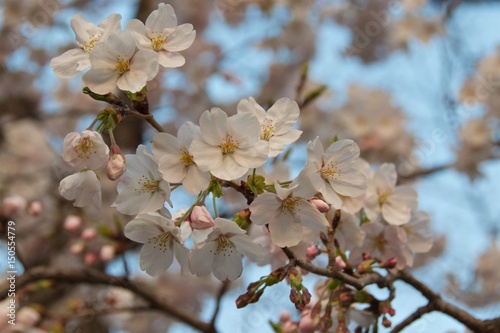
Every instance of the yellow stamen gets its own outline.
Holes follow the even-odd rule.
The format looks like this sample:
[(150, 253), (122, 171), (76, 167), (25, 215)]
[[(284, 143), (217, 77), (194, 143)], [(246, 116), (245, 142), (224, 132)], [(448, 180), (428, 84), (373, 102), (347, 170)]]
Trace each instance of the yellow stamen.
[(130, 60), (125, 58), (123, 58), (120, 56), (119, 55), (116, 61), (116, 65), (115, 67), (120, 75), (122, 75), (126, 72), (130, 70)]
[(181, 149), (181, 155), (180, 160), (183, 165), (187, 167), (188, 166), (194, 164), (193, 157), (184, 146)]
[(94, 34), (96, 35), (89, 36), (89, 40), (85, 43), (78, 43), (79, 45), (85, 52), (90, 53), (92, 53), (91, 52), (99, 40), (101, 36), (100, 34)]
[(323, 165), (320, 170), (320, 174), (323, 179), (335, 180), (337, 179), (339, 175), (339, 171), (335, 163), (333, 162), (331, 162), (326, 165)]
[(152, 237), (148, 240), (148, 242), (153, 243), (153, 248), (158, 249), (164, 252), (166, 252), (171, 242), (175, 237), (170, 233), (172, 232), (164, 232), (160, 234), (160, 235)]
[(266, 140), (268, 141), (274, 134), (275, 128), (275, 124), (267, 118), (265, 118), (263, 122), (263, 124), (261, 124), (261, 138), (262, 140)]
[(93, 154), (97, 153), (95, 145), (93, 141), (88, 137), (84, 137), (78, 146), (76, 146), (77, 153), (79, 158), (82, 159), (88, 159), (90, 158), (90, 154), (95, 153)]
[(146, 178), (146, 176), (141, 176), (141, 177), (138, 183), (139, 183), (139, 188), (136, 189), (136, 191), (142, 194), (144, 193), (148, 193), (155, 192), (159, 191), (159, 185), (160, 181), (149, 178)]
[(226, 137), (221, 144), (218, 145), (218, 146), (223, 154), (223, 155), (232, 154), (235, 150), (239, 148), (239, 142), (233, 138), (230, 134), (227, 134)]

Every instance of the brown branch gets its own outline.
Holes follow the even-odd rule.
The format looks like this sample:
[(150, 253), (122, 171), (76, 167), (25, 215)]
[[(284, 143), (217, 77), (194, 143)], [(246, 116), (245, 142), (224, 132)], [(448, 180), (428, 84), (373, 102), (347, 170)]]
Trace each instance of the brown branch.
[[(460, 322), (470, 329), (475, 332), (494, 333), (500, 333), (500, 325), (497, 324), (500, 322), (500, 317), (495, 319), (487, 320), (480, 320), (463, 310), (452, 304), (446, 302), (441, 299), (440, 295), (436, 293), (423, 283), (415, 278), (408, 272), (403, 270), (399, 272), (398, 279), (403, 281), (410, 285), (421, 293), (429, 302), (428, 306), (430, 311), (438, 311), (444, 313)], [(410, 324), (418, 318), (416, 313), (414, 313), (397, 326), (397, 327), (404, 323), (406, 326)], [(412, 316), (415, 316), (414, 320), (408, 319)]]
[(222, 284), (218, 292), (216, 299), (216, 307), (212, 316), (210, 323), (210, 327), (208, 331), (209, 333), (216, 332), (215, 323), (220, 310), (220, 307), (221, 301), (224, 295), (228, 290), (230, 285), (230, 281), (224, 281), (226, 282), (222, 282)]
[[(16, 281), (16, 287), (18, 290), (28, 285), (28, 284), (42, 280), (51, 280), (63, 283), (77, 284), (80, 283), (110, 285), (124, 288), (138, 295), (148, 302), (151, 309), (155, 309), (161, 311), (190, 326), (202, 332), (209, 332), (210, 325), (194, 317), (191, 313), (179, 308), (160, 299), (154, 294), (146, 290), (141, 286), (133, 282), (121, 277), (113, 276), (88, 268), (84, 270), (62, 270), (50, 268), (40, 267), (31, 270), (18, 277)], [(9, 283), (2, 283), (0, 286), (0, 299), (6, 299), (9, 288)], [(215, 330), (210, 331), (215, 333)]]
[(380, 287), (385, 287), (389, 281), (393, 279), (391, 276), (385, 277), (377, 273), (368, 274), (360, 278), (357, 278), (342, 272), (338, 270), (332, 270), (321, 268), (297, 258), (293, 252), (286, 247), (282, 248), (283, 252), (287, 255), (288, 259), (296, 266), (300, 267), (310, 272), (318, 275), (336, 279), (341, 281), (354, 287), (359, 290), (363, 289), (366, 285), (376, 284)]
[(430, 175), (453, 167), (453, 164), (445, 164), (447, 165), (443, 165), (426, 169), (417, 170), (407, 175), (400, 175), (398, 178), (398, 184), (400, 184), (408, 182), (416, 179), (420, 177)]
[(61, 313), (46, 311), (43, 312), (44, 317), (47, 318), (66, 321), (71, 320), (77, 318), (87, 318), (92, 317), (109, 315), (127, 312), (131, 312), (133, 313), (153, 310), (149, 307), (145, 306), (131, 306), (129, 307), (115, 308), (111, 307), (96, 309), (87, 309), (74, 313)]
[(396, 333), (400, 332), (405, 328), (410, 325), (417, 320), (422, 317), (422, 316), (435, 310), (433, 304), (435, 304), (431, 302), (424, 306), (420, 307), (414, 312), (410, 315), (404, 320), (393, 328), (390, 333)]

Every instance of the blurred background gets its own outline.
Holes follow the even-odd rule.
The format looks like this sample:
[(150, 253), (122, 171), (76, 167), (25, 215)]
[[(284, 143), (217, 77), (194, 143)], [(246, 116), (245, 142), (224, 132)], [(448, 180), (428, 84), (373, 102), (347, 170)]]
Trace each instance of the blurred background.
[[(419, 194), (419, 209), (429, 212), (436, 241), (430, 253), (418, 258), (414, 274), (448, 299), (482, 319), (500, 315), (500, 250), (498, 246), (500, 221), (499, 134), (500, 102), (500, 1), (352, 0), (170, 0), (180, 23), (192, 23), (198, 35), (193, 45), (183, 53), (187, 64), (177, 69), (163, 70), (148, 86), (150, 104), (154, 115), (173, 136), (185, 121), (197, 122), (202, 112), (216, 105), (232, 115), (239, 99), (252, 96), (262, 105), (270, 105), (281, 96), (297, 100), (301, 106), (300, 129), (305, 131), (290, 156), (287, 171), (291, 180), (306, 162), (305, 143), (319, 135), (325, 143), (334, 137), (355, 139), (362, 151), (362, 156), (373, 165), (388, 162), (396, 164), (401, 182), (414, 184)], [(88, 20), (96, 24), (112, 13), (122, 14), (122, 29), (130, 18), (145, 20), (161, 1), (153, 0), (126, 1), (34, 0), (2, 0), (0, 26), (0, 232), (5, 239), (6, 221), (16, 220), (19, 271), (41, 265), (66, 268), (92, 266), (112, 274), (124, 275), (124, 262), (128, 263), (129, 273), (169, 300), (174, 300), (206, 320), (213, 309), (216, 286), (213, 280), (181, 277), (175, 270), (158, 280), (148, 279), (138, 268), (138, 249), (120, 235), (119, 225), (129, 220), (109, 207), (116, 197), (116, 184), (103, 179), (103, 210), (79, 209), (59, 196), (57, 189), (62, 174), (52, 164), (60, 155), (63, 137), (69, 132), (83, 130), (92, 122), (96, 113), (107, 106), (83, 94), (81, 77), (59, 80), (49, 66), (50, 59), (75, 46), (75, 37), (69, 23), (73, 14), (80, 13)], [(39, 330), (54, 332), (186, 332), (193, 330), (156, 313), (108, 315), (74, 319), (71, 315), (83, 308), (109, 302), (132, 302), (133, 297), (119, 289), (51, 284), (23, 293), (21, 306), (29, 308)], [(247, 284), (270, 272), (270, 266), (249, 266), (244, 276), (225, 297), (217, 324), (222, 332), (273, 332), (267, 321), (278, 321), (281, 310), (293, 311), (286, 286), (273, 286), (258, 303), (238, 311), (233, 302)], [(139, 143), (148, 143), (154, 132), (147, 123), (127, 118), (117, 127), (115, 138), (125, 154), (133, 152)], [(441, 314), (429, 314), (404, 332), (465, 332), (463, 325)], [(425, 302), (418, 292), (398, 282), (393, 323), (397, 323)], [(237, 197), (228, 201), (222, 213), (231, 216), (244, 206)], [(188, 207), (190, 198), (186, 193), (175, 194), (174, 209)], [(90, 238), (81, 237), (87, 227), (98, 231)], [(80, 220), (73, 229), (67, 227), (69, 217)], [(0, 261), (0, 270), (7, 270), (5, 261)], [(65, 312), (65, 318), (53, 314)]]

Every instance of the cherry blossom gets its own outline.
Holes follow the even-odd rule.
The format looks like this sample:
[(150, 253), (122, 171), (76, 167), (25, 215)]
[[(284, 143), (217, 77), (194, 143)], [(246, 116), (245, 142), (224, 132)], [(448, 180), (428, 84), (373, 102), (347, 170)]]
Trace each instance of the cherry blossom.
[(95, 172), (89, 169), (85, 169), (81, 171), (66, 177), (60, 182), (59, 189), (59, 193), (66, 199), (71, 201), (75, 199), (74, 206), (79, 207), (85, 207), (92, 204), (99, 209), (101, 208), (101, 184)]
[(180, 127), (178, 131), (177, 138), (167, 133), (159, 133), (155, 134), (151, 141), (151, 147), (153, 154), (158, 160), (158, 168), (165, 180), (171, 182), (182, 182), (184, 189), (189, 193), (195, 195), (207, 188), (210, 182), (210, 173), (206, 171), (201, 171), (193, 159), (193, 155), (190, 153), (189, 148), (193, 140), (201, 136), (199, 127), (188, 121)]
[(226, 180), (231, 180), (236, 179), (242, 176), (251, 168), (256, 168), (264, 164), (267, 158), (268, 148), (266, 143), (260, 139), (260, 126), (258, 120), (253, 114), (247, 113), (238, 114), (228, 117), (226, 113), (220, 109), (214, 107), (209, 111), (205, 111), (200, 118), (200, 123), (201, 137), (194, 139), (189, 149), (193, 156), (195, 162), (202, 171), (209, 171), (216, 177)]
[(192, 250), (190, 266), (192, 273), (201, 276), (205, 276), (212, 272), (216, 278), (222, 281), (228, 280), (232, 281), (238, 278), (241, 274), (243, 269), (242, 262), (242, 254), (254, 261), (258, 261), (264, 256), (264, 252), (260, 246), (252, 242), (251, 238), (247, 235), (244, 230), (238, 227), (235, 222), (221, 218), (214, 219), (214, 229), (208, 236), (207, 240)]
[(425, 253), (429, 251), (433, 246), (434, 238), (429, 226), (430, 218), (428, 213), (422, 211), (414, 212), (409, 222), (400, 227), (407, 233), (407, 237), (408, 241), (407, 245), (412, 252), (417, 253)]
[(259, 121), (261, 129), (260, 138), (268, 143), (269, 147), (268, 157), (274, 157), (283, 151), (286, 146), (296, 141), (300, 136), (302, 131), (292, 129), (299, 117), (300, 110), (296, 102), (288, 98), (280, 98), (267, 112), (256, 102), (254, 98), (241, 99), (237, 107), (237, 113), (243, 113), (248, 112), (254, 114)]
[(416, 208), (418, 204), (416, 191), (412, 188), (408, 186), (396, 186), (397, 180), (397, 172), (394, 164), (385, 163), (380, 166), (369, 183), (366, 193), (365, 202), (365, 212), (369, 219), (376, 219), (381, 215), (385, 221), (393, 225), (401, 225), (406, 223), (410, 220), (412, 213)]
[(87, 168), (94, 170), (98, 170), (105, 167), (109, 158), (109, 148), (103, 140), (101, 134), (95, 131), (86, 130), (80, 133), (74, 132), (69, 133), (64, 139), (62, 156), (63, 160), (73, 167), (78, 171)]
[(167, 68), (173, 68), (182, 66), (185, 62), (184, 57), (177, 51), (182, 51), (190, 47), (194, 40), (196, 34), (191, 24), (183, 24), (177, 27), (177, 20), (173, 7), (168, 4), (160, 3), (157, 10), (154, 10), (147, 19), (145, 25), (140, 21), (136, 19), (130, 20), (127, 24), (127, 31), (131, 32), (135, 38), (136, 44), (139, 49), (150, 50), (157, 52), (159, 56), (158, 60), (160, 65)]
[(301, 172), (295, 181), (299, 186), (296, 193), (297, 195), (309, 198), (318, 192), (322, 194), (325, 201), (333, 205), (334, 208), (339, 209), (342, 205), (342, 201), (339, 195), (345, 196), (356, 197), (361, 195), (365, 192), (366, 186), (366, 177), (359, 171), (355, 167), (357, 161), (360, 153), (359, 148), (354, 141), (345, 139), (333, 142), (325, 152), (318, 136), (314, 141), (309, 142), (307, 146), (308, 156), (308, 161), (306, 166)]
[(189, 250), (184, 246), (184, 242), (188, 235), (183, 234), (182, 229), (176, 226), (173, 221), (157, 213), (146, 213), (140, 214), (133, 220), (126, 225), (124, 231), (126, 237), (136, 242), (144, 244), (141, 250), (140, 259), (140, 268), (148, 274), (152, 276), (157, 276), (163, 273), (172, 264), (174, 256), (180, 264), (182, 271), (188, 267), (189, 257)]
[(324, 215), (319, 212), (314, 205), (302, 198), (293, 196), (293, 189), (289, 188), (283, 188), (277, 183), (275, 183), (276, 194), (272, 193), (264, 193), (256, 197), (250, 206), (251, 216), (252, 222), (258, 225), (268, 225), (272, 241), (276, 245), (280, 247), (293, 246), (299, 244), (303, 237), (303, 225), (321, 232), (327, 229), (328, 223)]
[(111, 33), (120, 29), (120, 24), (121, 16), (118, 14), (113, 14), (109, 16), (100, 23), (97, 26), (83, 18), (80, 14), (75, 14), (71, 20), (71, 26), (76, 36), (76, 40), (80, 48), (71, 49), (59, 56), (52, 59), (50, 65), (53, 69), (56, 75), (62, 78), (70, 78), (75, 76), (80, 72), (85, 70), (90, 67), (91, 63), (89, 58), (95, 46), (99, 43), (105, 42)]
[(140, 50), (136, 52), (136, 46), (131, 32), (116, 31), (109, 36), (108, 40), (95, 46), (90, 56), (90, 60), (92, 67), (82, 78), (85, 85), (94, 92), (100, 94), (107, 94), (117, 87), (123, 91), (137, 92), (144, 88), (147, 82), (153, 79), (156, 75), (159, 69), (158, 62), (158, 56), (155, 51), (147, 50)]
[(152, 155), (147, 152), (147, 148), (143, 145), (139, 145), (135, 154), (130, 154), (125, 156), (127, 161), (127, 169), (120, 179), (118, 187), (118, 195), (113, 205), (119, 211), (124, 214), (133, 215), (140, 213), (151, 212), (156, 211), (164, 207), (165, 200), (170, 203), (170, 188), (169, 183), (164, 180), (158, 170), (158, 166)]

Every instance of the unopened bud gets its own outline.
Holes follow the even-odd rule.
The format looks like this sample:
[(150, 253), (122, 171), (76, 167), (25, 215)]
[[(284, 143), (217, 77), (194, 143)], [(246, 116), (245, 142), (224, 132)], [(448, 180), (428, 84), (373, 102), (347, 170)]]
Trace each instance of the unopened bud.
[(208, 229), (214, 226), (214, 221), (211, 216), (209, 212), (205, 206), (195, 206), (192, 211), (190, 215), (188, 220), (190, 225), (193, 230), (203, 230)]
[(113, 180), (113, 181), (119, 178), (126, 170), (126, 162), (125, 157), (121, 154), (113, 154), (109, 159), (106, 168), (106, 172), (108, 179)]
[(105, 262), (110, 261), (110, 260), (114, 259), (116, 250), (114, 246), (108, 244), (101, 247), (99, 255), (101, 260)]
[(8, 217), (24, 209), (25, 209), (27, 204), (26, 199), (21, 196), (17, 195), (13, 195), (15, 196), (11, 196), (4, 198), (3, 203), (3, 214)]
[(372, 259), (372, 257), (370, 253), (363, 253), (362, 256), (363, 260), (367, 260)]
[(283, 324), (282, 331), (280, 332), (285, 333), (293, 333), (297, 332), (297, 324), (291, 321), (288, 321)]
[(314, 198), (310, 200), (311, 204), (321, 213), (325, 213), (329, 211), (330, 207), (326, 202), (322, 200), (317, 198)]
[(347, 266), (345, 262), (344, 261), (341, 256), (338, 256), (335, 258), (335, 262), (337, 266), (339, 269), (343, 269)]
[(43, 207), (41, 202), (39, 201), (34, 201), (30, 203), (28, 207), (28, 213), (33, 216), (37, 216), (40, 215), (43, 210)]
[(283, 323), (284, 323), (291, 320), (291, 316), (290, 312), (286, 311), (282, 311), (284, 312), (281, 312), (280, 317), (280, 322)]
[(392, 326), (392, 322), (384, 316), (382, 320), (382, 325), (387, 328), (388, 328)]
[(96, 253), (92, 252), (88, 252), (90, 253), (86, 253), (84, 257), (84, 261), (85, 265), (89, 266), (93, 264), (97, 261), (98, 257)]
[(63, 226), (65, 230), (69, 231), (73, 231), (78, 229), (81, 225), (82, 224), (82, 220), (81, 217), (74, 215), (69, 215), (65, 218)]
[(309, 246), (308, 245), (306, 252), (306, 259), (309, 261), (311, 261), (317, 257), (321, 252), (317, 246), (313, 244)]
[(81, 236), (82, 239), (88, 241), (96, 237), (97, 233), (97, 229), (92, 227), (87, 227), (89, 228), (86, 228), (82, 231)]
[(82, 253), (83, 249), (84, 251), (85, 246), (83, 242), (79, 242), (74, 244), (70, 247), (70, 252), (75, 255)]
[(397, 259), (395, 257), (388, 259), (388, 260), (381, 264), (381, 267), (389, 269), (395, 268), (397, 264)]

